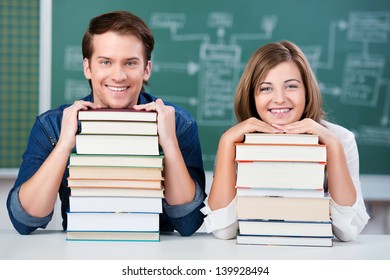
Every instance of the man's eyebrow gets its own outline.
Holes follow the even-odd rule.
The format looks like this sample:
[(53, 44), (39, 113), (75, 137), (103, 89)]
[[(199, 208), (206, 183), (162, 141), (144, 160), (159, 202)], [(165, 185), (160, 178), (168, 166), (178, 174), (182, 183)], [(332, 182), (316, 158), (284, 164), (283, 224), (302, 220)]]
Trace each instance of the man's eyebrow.
[[(140, 58), (136, 57), (132, 57), (124, 59), (127, 61), (134, 60), (140, 60)], [(111, 59), (110, 57), (102, 56), (97, 56), (98, 59), (105, 59), (109, 60)]]

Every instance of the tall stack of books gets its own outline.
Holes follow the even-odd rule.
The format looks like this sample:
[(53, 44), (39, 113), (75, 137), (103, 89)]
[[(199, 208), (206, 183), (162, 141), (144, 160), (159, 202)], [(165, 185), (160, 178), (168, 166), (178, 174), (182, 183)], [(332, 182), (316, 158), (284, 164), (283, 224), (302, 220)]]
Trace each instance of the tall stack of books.
[(157, 112), (136, 111), (129, 109), (96, 109), (79, 112), (79, 130), (76, 136), (76, 153), (71, 154), (69, 168), (68, 186), (70, 190), (67, 235), (67, 240), (102, 240), (125, 241), (159, 241), (159, 215), (162, 211), (163, 185), (163, 155), (159, 153), (157, 129)]
[(297, 134), (278, 134), (250, 133), (245, 135), (244, 143), (236, 143), (237, 180), (236, 184), (237, 192), (237, 209), (239, 228), (239, 233), (236, 244), (285, 245), (308, 246), (332, 246), (333, 235), (330, 214), (329, 196), (323, 190), (325, 176), (326, 156), (326, 146), (319, 144), (317, 135)]

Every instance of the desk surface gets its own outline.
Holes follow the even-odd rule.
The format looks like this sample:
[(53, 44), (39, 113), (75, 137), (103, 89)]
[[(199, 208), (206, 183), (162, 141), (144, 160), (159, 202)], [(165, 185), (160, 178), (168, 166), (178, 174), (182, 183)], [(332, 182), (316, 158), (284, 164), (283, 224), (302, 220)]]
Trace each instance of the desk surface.
[(34, 259), (41, 260), (49, 259), (56, 260), (68, 259), (73, 260), (106, 260), (110, 259), (117, 260), (133, 259), (144, 260), (160, 259), (171, 260), (214, 260), (254, 259), (279, 260), (323, 260), (334, 260), (339, 259), (356, 260), (360, 259), (385, 260), (390, 260), (390, 235), (360, 235), (357, 241), (349, 242), (342, 242), (335, 240), (332, 247), (304, 247), (282, 246), (237, 245), (235, 240), (220, 240), (209, 234), (197, 233), (190, 237), (181, 237), (176, 234), (162, 234), (159, 242), (110, 242), (88, 241), (65, 241), (66, 234), (60, 231), (40, 230), (26, 236), (20, 235), (14, 230), (1, 230), (0, 235), (0, 259), (7, 260), (17, 259), (30, 260)]

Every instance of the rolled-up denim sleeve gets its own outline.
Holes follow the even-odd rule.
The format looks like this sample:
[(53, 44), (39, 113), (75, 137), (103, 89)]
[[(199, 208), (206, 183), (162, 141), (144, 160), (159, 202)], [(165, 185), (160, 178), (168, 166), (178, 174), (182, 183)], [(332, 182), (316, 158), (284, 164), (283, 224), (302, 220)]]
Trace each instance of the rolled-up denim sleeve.
[(52, 150), (52, 146), (47, 136), (41, 123), (37, 118), (31, 131), (26, 150), (23, 155), (23, 160), (19, 170), (18, 176), (13, 187), (8, 194), (7, 203), (7, 208), (10, 219), (15, 229), (21, 234), (28, 234), (39, 228), (45, 228), (52, 218), (53, 213), (45, 217), (34, 217), (28, 214), (23, 208), (19, 199), (19, 191), (22, 184), (32, 177), (41, 166)]
[(196, 191), (194, 199), (190, 203), (179, 205), (168, 205), (164, 199), (163, 206), (166, 213), (174, 229), (178, 232), (183, 236), (189, 236), (196, 232), (203, 223), (204, 217), (200, 210), (203, 206), (204, 193), (197, 183), (196, 186)]
[(197, 209), (200, 206), (204, 199), (204, 195), (203, 192), (198, 183), (195, 182), (196, 186), (196, 191), (194, 199), (189, 203), (178, 205), (169, 205), (164, 199), (163, 201), (163, 205), (164, 209), (169, 217), (174, 218), (180, 218), (185, 216)]
[(16, 189), (15, 191), (11, 192), (8, 198), (7, 205), (9, 211), (9, 215), (12, 223), (17, 231), (21, 234), (28, 234), (34, 231), (38, 228), (46, 228), (47, 224), (52, 220), (53, 212), (49, 215), (45, 217), (34, 217), (28, 214), (23, 208), (19, 199), (18, 192)]

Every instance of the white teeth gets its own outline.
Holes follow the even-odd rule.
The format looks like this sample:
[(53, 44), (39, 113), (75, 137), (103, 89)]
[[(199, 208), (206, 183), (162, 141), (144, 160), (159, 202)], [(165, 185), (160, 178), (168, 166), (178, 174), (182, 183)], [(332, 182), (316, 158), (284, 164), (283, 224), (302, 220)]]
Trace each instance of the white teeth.
[(126, 90), (128, 88), (126, 87), (119, 87), (107, 86), (110, 90), (115, 91), (117, 92)]
[(286, 113), (290, 111), (290, 109), (286, 108), (282, 108), (284, 109), (271, 109), (270, 111), (273, 113), (278, 113), (278, 114), (282, 113)]

